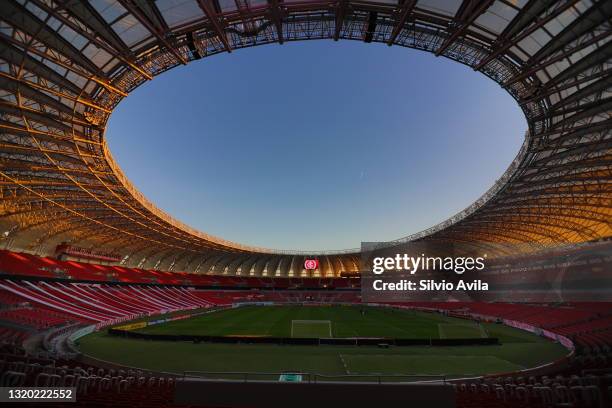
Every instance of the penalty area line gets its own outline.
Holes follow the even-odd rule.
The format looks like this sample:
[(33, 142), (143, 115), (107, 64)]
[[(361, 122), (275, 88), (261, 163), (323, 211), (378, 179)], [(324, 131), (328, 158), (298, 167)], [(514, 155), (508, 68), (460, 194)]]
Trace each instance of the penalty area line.
[(338, 355), (342, 365), (343, 365), (345, 373), (348, 375), (349, 375), (353, 374), (349, 371), (348, 367), (344, 358), (344, 355), (339, 353)]
[(445, 339), (446, 337), (446, 335), (441, 322), (436, 325), (438, 326), (439, 338), (441, 339)]

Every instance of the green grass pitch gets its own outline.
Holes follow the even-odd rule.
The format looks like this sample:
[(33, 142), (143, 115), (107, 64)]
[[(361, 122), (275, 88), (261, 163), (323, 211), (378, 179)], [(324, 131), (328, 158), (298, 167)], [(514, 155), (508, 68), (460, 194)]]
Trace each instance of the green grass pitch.
[[(503, 345), (496, 346), (423, 347), (394, 347), (383, 349), (373, 346), (291, 346), (285, 345), (223, 344), (155, 341), (128, 339), (110, 336), (104, 330), (79, 339), (79, 346), (84, 355), (129, 366), (168, 372), (181, 373), (185, 371), (275, 373), (286, 371), (297, 371), (332, 376), (357, 375), (445, 375), (451, 377), (500, 373), (545, 364), (568, 353), (562, 346), (526, 332), (496, 324), (478, 324), (437, 314), (355, 306), (249, 306), (211, 313), (192, 318), (149, 327), (138, 330), (147, 333), (291, 337), (292, 326), (294, 337), (329, 337), (330, 325), (332, 337), (446, 338), (491, 336), (499, 338)], [(232, 379), (231, 375), (215, 374), (220, 377)]]
[[(330, 337), (329, 326), (331, 324), (331, 337), (339, 338), (356, 337), (419, 338), (440, 338), (459, 337), (466, 338), (481, 337), (481, 331), (477, 324), (471, 321), (446, 317), (442, 315), (387, 308), (347, 306), (246, 306), (203, 315), (195, 318), (147, 327), (137, 331), (152, 334), (178, 334), (225, 336), (252, 336), (299, 337), (299, 333), (305, 333), (304, 337)], [(298, 332), (292, 333), (293, 322), (312, 322), (299, 324)], [(442, 333), (440, 327), (444, 328)]]

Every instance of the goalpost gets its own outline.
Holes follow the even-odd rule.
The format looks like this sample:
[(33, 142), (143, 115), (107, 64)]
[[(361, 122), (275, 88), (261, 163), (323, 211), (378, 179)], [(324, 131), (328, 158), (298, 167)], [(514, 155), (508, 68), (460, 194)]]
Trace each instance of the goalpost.
[(291, 337), (304, 338), (329, 338), (333, 337), (332, 332), (332, 324), (330, 320), (291, 320)]

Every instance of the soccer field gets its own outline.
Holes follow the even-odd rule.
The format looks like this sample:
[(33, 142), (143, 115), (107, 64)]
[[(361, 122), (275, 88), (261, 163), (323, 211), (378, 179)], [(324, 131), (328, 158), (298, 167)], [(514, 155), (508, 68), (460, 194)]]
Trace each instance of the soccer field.
[[(500, 338), (501, 345), (481, 346), (428, 347), (424, 346), (396, 347), (384, 349), (373, 346), (311, 346), (260, 344), (224, 344), (157, 341), (122, 338), (108, 335), (104, 330), (78, 340), (79, 346), (84, 355), (128, 366), (168, 372), (181, 373), (186, 371), (221, 372), (279, 373), (285, 371), (297, 371), (332, 376), (355, 375), (445, 375), (451, 377), (478, 375), (513, 371), (546, 363), (564, 356), (568, 352), (561, 346), (527, 332), (496, 324), (478, 325), (470, 321), (450, 318), (437, 314), (374, 308), (366, 308), (363, 316), (359, 306), (304, 307), (300, 306), (239, 307), (237, 308), (144, 328), (141, 332), (160, 334), (195, 334), (200, 335), (289, 337), (292, 333), (297, 337), (328, 337), (331, 330), (332, 337), (458, 338), (490, 336)], [(214, 374), (223, 378), (234, 378), (229, 375)]]
[(247, 306), (212, 313), (184, 320), (147, 327), (136, 331), (152, 334), (178, 334), (224, 336), (316, 337), (333, 337), (337, 338), (360, 337), (417, 338), (478, 338), (487, 336), (480, 326), (472, 321), (447, 317), (437, 314), (387, 308), (347, 306)]

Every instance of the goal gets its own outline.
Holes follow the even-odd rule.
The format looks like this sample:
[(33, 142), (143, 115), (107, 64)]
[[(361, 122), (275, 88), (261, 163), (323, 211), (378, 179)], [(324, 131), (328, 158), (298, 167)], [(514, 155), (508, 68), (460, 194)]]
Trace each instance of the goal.
[(291, 337), (296, 338), (332, 338), (332, 324), (330, 320), (291, 320)]

